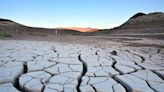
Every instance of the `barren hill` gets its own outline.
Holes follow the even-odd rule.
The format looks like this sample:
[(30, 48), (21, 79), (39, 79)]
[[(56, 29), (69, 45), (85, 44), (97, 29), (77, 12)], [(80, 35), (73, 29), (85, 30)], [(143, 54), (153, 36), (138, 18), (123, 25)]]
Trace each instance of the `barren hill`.
[(23, 25), (13, 21), (6, 19), (0, 19), (0, 32), (6, 32), (13, 35), (18, 34), (22, 34), (20, 35), (25, 34), (37, 35), (41, 35), (54, 34), (52, 35), (61, 34), (69, 34), (73, 35), (71, 34), (76, 35), (81, 34), (81, 32), (70, 29), (57, 29), (53, 28), (55, 29), (45, 28), (31, 27)]
[(131, 36), (135, 37), (133, 36), (142, 37), (149, 37), (153, 38), (151, 37), (160, 38), (164, 38), (164, 13), (160, 12), (154, 12), (156, 13), (151, 13), (147, 14), (143, 13), (138, 13), (134, 15), (130, 18), (124, 23), (120, 26), (116, 27), (112, 29), (108, 29), (100, 30), (97, 32), (94, 33), (97, 35), (102, 35), (119, 36), (130, 36), (131, 38)]
[(157, 12), (153, 13), (146, 14), (142, 13), (138, 13), (131, 17), (128, 21), (124, 23), (120, 26), (119, 25), (118, 29), (127, 29), (142, 28), (155, 28), (164, 27), (164, 13), (160, 12)]

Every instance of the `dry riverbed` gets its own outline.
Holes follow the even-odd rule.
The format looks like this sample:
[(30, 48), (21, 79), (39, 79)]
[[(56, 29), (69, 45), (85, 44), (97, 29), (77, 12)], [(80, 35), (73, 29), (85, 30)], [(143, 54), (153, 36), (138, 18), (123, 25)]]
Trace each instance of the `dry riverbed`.
[(85, 36), (81, 37), (75, 36), (74, 37), (68, 36), (63, 37), (49, 38), (43, 38), (45, 37), (33, 39), (28, 36), (28, 40), (25, 36), (24, 39), (12, 38), (13, 40), (9, 38), (0, 40), (0, 92), (59, 92), (163, 92), (164, 90), (164, 40), (154, 39), (133, 38), (129, 38), (97, 37), (89, 37)]

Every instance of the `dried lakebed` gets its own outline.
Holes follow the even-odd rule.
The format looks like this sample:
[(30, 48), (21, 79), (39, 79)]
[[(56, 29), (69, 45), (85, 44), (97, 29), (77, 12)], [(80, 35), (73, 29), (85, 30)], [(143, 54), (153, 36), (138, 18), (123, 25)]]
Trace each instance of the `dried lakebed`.
[(38, 41), (0, 40), (0, 92), (164, 92), (164, 48), (145, 46), (147, 47), (142, 47), (122, 46), (113, 44), (109, 46), (88, 45), (82, 44), (77, 44), (59, 43), (42, 41)]

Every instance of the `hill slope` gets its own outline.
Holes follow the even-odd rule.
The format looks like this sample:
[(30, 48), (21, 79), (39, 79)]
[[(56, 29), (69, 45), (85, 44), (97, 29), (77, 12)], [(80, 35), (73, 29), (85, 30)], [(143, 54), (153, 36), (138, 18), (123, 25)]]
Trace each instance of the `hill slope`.
[(164, 27), (164, 13), (158, 12), (154, 12), (156, 13), (143, 14), (145, 13), (138, 13), (133, 16), (126, 22), (121, 25), (122, 26), (116, 27), (119, 29), (127, 29), (142, 28), (155, 28)]
[(45, 35), (49, 34), (53, 35), (60, 34), (66, 34), (77, 35), (82, 33), (74, 30), (68, 29), (55, 29), (55, 28), (53, 29), (45, 28), (29, 27), (15, 22), (7, 19), (0, 19), (0, 32), (6, 32), (12, 34), (40, 34), (42, 35), (47, 34)]
[(117, 27), (112, 29), (108, 29), (100, 30), (97, 32), (95, 32), (95, 35), (106, 35), (115, 36), (113, 37), (118, 36), (138, 37), (142, 37), (159, 38), (163, 38), (164, 40), (164, 13), (158, 12), (154, 12), (156, 13), (143, 14), (145, 13), (138, 13), (133, 16), (127, 21), (120, 26)]

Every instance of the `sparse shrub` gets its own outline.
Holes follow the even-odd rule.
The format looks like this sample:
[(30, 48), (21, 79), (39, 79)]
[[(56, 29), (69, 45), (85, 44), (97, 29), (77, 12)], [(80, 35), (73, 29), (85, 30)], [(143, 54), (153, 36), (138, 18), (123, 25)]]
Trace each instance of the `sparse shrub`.
[(4, 32), (0, 32), (0, 37), (11, 37), (13, 36), (9, 34)]
[(24, 34), (22, 32), (19, 31), (16, 33), (20, 34)]
[(30, 35), (33, 35), (31, 32)]

